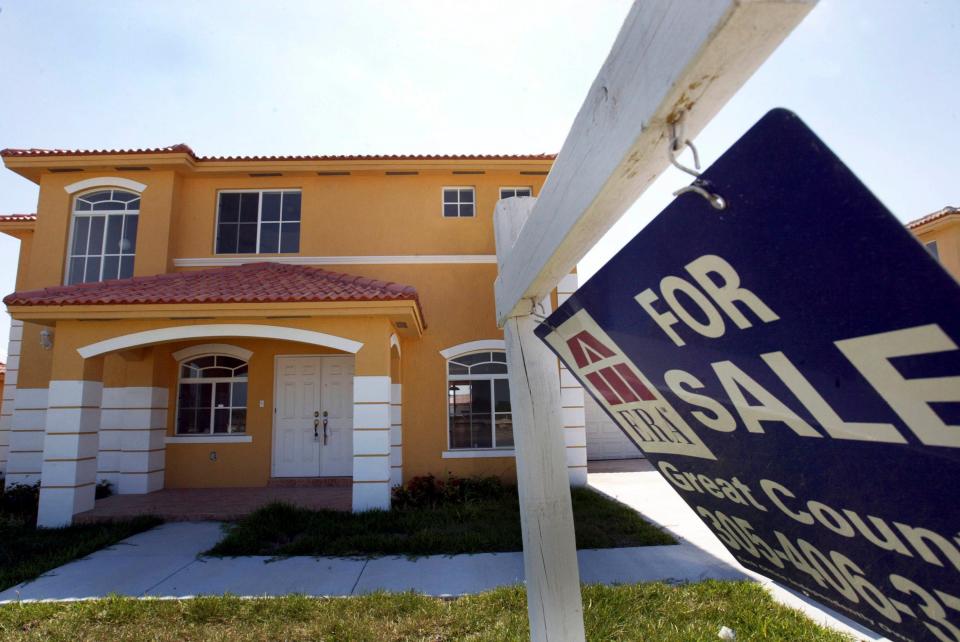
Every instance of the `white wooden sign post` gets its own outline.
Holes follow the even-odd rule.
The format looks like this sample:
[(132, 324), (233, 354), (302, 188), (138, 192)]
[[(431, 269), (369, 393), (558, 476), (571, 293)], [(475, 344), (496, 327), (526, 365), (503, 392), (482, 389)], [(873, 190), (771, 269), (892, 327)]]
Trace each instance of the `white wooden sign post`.
[(557, 360), (533, 334), (538, 304), (548, 301), (550, 292), (668, 165), (672, 124), (683, 121), (685, 138), (693, 138), (814, 6), (816, 0), (636, 0), (610, 52), (587, 95), (538, 199), (501, 200), (495, 215), (499, 272), (495, 287), (498, 323), (504, 328), (510, 376), (531, 640), (584, 640), (583, 621), (568, 480), (561, 427)]

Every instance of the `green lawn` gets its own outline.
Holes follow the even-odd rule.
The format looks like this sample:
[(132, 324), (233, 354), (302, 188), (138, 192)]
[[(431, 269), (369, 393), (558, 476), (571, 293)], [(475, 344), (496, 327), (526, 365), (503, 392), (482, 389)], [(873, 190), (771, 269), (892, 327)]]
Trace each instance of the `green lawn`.
[[(282, 504), (270, 504), (229, 527), (227, 536), (207, 554), (226, 556), (253, 555), (314, 555), (337, 556), (417, 555), (518, 551), (522, 550), (519, 507), (515, 489), (511, 489), (501, 497), (471, 500), (463, 503), (441, 503), (431, 507), (403, 508), (354, 514), (332, 511), (313, 511)], [(605, 548), (669, 544), (677, 543), (670, 535), (646, 522), (634, 511), (589, 489), (572, 489), (572, 495), (578, 548)]]
[[(526, 603), (522, 587), (512, 587), (450, 601), (413, 594), (377, 594), (352, 598), (312, 598), (298, 597), (243, 599), (232, 597), (216, 597), (187, 600), (141, 600), (118, 598), (85, 602), (16, 604), (0, 607), (0, 638), (12, 641), (50, 640), (77, 641), (123, 640), (182, 641), (217, 640), (322, 640), (387, 642), (405, 640), (464, 640), (483, 641), (528, 639)], [(615, 586), (586, 586), (582, 592), (588, 640), (607, 641), (656, 640), (662, 642), (716, 640), (721, 625), (735, 630), (737, 641), (851, 641), (842, 635), (820, 627), (799, 613), (774, 602), (762, 588), (754, 583), (710, 581), (676, 586), (661, 583)]]
[(34, 578), (47, 571), (159, 524), (161, 520), (151, 517), (141, 517), (131, 520), (100, 524), (78, 525), (55, 529), (38, 529), (27, 525), (28, 520), (0, 514), (0, 590)]

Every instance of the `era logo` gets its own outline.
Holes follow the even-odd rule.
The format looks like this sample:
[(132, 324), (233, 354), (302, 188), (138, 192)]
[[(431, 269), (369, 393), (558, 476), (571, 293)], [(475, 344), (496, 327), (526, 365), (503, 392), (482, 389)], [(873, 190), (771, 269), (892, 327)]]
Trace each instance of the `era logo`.
[(580, 310), (543, 338), (567, 366), (589, 390), (608, 414), (641, 450), (652, 453), (675, 454), (714, 460), (715, 456), (684, 420), (618, 346), (585, 310)]
[[(625, 362), (614, 363), (589, 371), (583, 374), (610, 405), (614, 406), (641, 401), (652, 401), (656, 396), (642, 383)], [(613, 361), (615, 357), (613, 350), (587, 331), (583, 330), (567, 341), (567, 345), (581, 373), (589, 366), (605, 361)]]

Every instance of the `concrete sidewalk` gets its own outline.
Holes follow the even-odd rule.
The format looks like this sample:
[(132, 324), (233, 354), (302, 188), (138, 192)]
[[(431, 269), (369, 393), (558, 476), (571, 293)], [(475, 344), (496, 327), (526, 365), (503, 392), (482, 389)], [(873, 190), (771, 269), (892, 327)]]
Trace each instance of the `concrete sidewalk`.
[[(414, 591), (435, 596), (459, 596), (523, 582), (522, 553), (505, 553), (425, 557), (414, 559), (393, 556), (370, 559), (295, 557), (280, 559), (264, 557), (215, 558), (199, 556), (222, 538), (221, 524), (213, 522), (195, 523), (168, 523), (54, 570), (33, 581), (0, 592), (0, 603), (21, 600), (70, 600), (96, 598), (111, 594), (176, 598), (229, 593), (244, 596), (276, 596), (296, 593), (317, 596), (347, 596), (379, 591)], [(743, 579), (745, 574), (691, 545), (684, 545), (578, 551), (582, 581), (589, 583), (627, 583), (656, 580), (693, 581), (710, 578)]]
[[(459, 596), (523, 582), (522, 553), (505, 553), (425, 557), (414, 559), (393, 556), (371, 559), (296, 557), (277, 559), (265, 557), (216, 558), (201, 556), (222, 537), (222, 526), (219, 522), (168, 523), (54, 570), (33, 581), (0, 592), (0, 604), (21, 600), (72, 600), (98, 598), (113, 594), (138, 597), (183, 598), (204, 595), (276, 596), (294, 594), (317, 596), (351, 596), (377, 591), (414, 591), (433, 596)], [(804, 613), (818, 622), (866, 640), (885, 640), (839, 614), (741, 567), (670, 485), (650, 465), (631, 463), (630, 472), (590, 473), (590, 486), (634, 508), (648, 520), (669, 530), (679, 539), (679, 545), (578, 551), (581, 580), (585, 583), (617, 584), (659, 580), (694, 581), (705, 579), (754, 579), (766, 586), (777, 600)]]

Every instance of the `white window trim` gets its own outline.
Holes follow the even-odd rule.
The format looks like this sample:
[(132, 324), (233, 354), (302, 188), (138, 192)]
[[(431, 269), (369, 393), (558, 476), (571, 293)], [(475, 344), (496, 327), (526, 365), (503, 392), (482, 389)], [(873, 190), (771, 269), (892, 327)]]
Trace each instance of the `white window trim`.
[[(470, 458), (475, 453), (502, 453), (508, 451), (513, 452), (515, 447), (501, 447), (493, 446), (486, 448), (453, 448), (450, 443), (450, 428), (449, 399), (445, 399), (447, 410), (447, 448), (443, 453), (468, 453), (460, 457), (454, 455), (448, 456), (444, 455), (444, 458)], [(480, 374), (476, 375), (455, 375), (456, 379), (471, 381), (491, 381), (491, 441), (496, 442), (496, 416), (493, 380), (509, 380), (509, 374)], [(480, 348), (471, 350), (461, 351), (448, 358), (445, 363), (446, 378), (445, 383), (445, 391), (449, 391), (450, 385), (449, 361), (458, 357), (477, 352), (505, 350), (505, 348)], [(494, 457), (508, 455), (494, 454), (490, 455), (479, 455)], [(513, 415), (511, 407), (511, 421)]]
[[(213, 243), (213, 256), (270, 256), (293, 255), (299, 254), (299, 242), (302, 238), (303, 228), (302, 221), (303, 203), (302, 188), (294, 187), (290, 188), (235, 189), (225, 189), (217, 190), (216, 197), (215, 225)], [(298, 252), (271, 252), (263, 253), (259, 252), (262, 221), (262, 204), (264, 192), (298, 192), (301, 196), (300, 229), (300, 238), (298, 238)], [(252, 253), (242, 253), (238, 252), (226, 253), (217, 253), (217, 236), (220, 223), (220, 195), (230, 193), (256, 193), (260, 195), (258, 199), (257, 224), (256, 251)], [(281, 218), (277, 223), (282, 223), (282, 209)]]
[[(475, 186), (459, 185), (446, 185), (441, 188), (441, 209), (440, 214), (443, 219), (462, 219), (464, 218), (473, 219), (478, 217), (477, 191)], [(473, 214), (469, 216), (461, 216), (459, 207), (460, 203), (458, 194), (458, 199), (457, 203), (458, 207), (458, 216), (446, 216), (444, 213), (444, 207), (446, 204), (444, 190), (452, 190), (450, 189), (463, 190), (467, 189), (473, 191)]]
[(96, 177), (83, 180), (64, 186), (64, 190), (71, 195), (84, 190), (95, 187), (102, 188), (118, 188), (127, 189), (136, 192), (141, 193), (147, 189), (147, 185), (130, 179), (118, 177)]
[(461, 459), (484, 458), (498, 458), (515, 457), (515, 448), (506, 448), (492, 449), (466, 449), (448, 450), (442, 451), (441, 455), (442, 459)]
[[(111, 185), (87, 185), (96, 189), (79, 188), (69, 193), (72, 195), (69, 225), (68, 242), (66, 248), (65, 261), (62, 280), (64, 285), (67, 285), (70, 277), (70, 266), (72, 254), (77, 215), (84, 216), (91, 218), (98, 215), (107, 216), (111, 214), (136, 215), (139, 219), (140, 207), (135, 211), (121, 210), (77, 212), (76, 207), (77, 198), (81, 198), (88, 192), (92, 193), (106, 189), (116, 189), (127, 190), (127, 187)], [(106, 220), (105, 223), (100, 255), (101, 259), (100, 275), (102, 276), (106, 255), (104, 249), (106, 242)], [(88, 179), (88, 181), (81, 181), (72, 185), (75, 185), (91, 181), (98, 181), (102, 179)], [(116, 255), (122, 258), (124, 256), (133, 256), (136, 263), (136, 249), (133, 255)], [(130, 190), (138, 193), (138, 198), (142, 198), (141, 190)], [(132, 181), (128, 182), (141, 186), (145, 190), (146, 186)], [(84, 193), (75, 193), (82, 189)], [(113, 180), (127, 180), (125, 179), (109, 179)], [(136, 248), (136, 238), (133, 243)], [(84, 254), (85, 257), (93, 255)], [(139, 220), (138, 221), (138, 234), (139, 232)]]
[(503, 193), (504, 190), (516, 190), (525, 189), (530, 190), (530, 197), (534, 197), (533, 187), (528, 185), (529, 186), (499, 186), (499, 197), (501, 200), (504, 198)]
[(253, 439), (252, 435), (230, 434), (226, 434), (222, 436), (201, 435), (193, 436), (185, 435), (167, 436), (165, 439), (165, 444), (185, 444), (189, 443), (196, 444), (244, 443), (252, 443)]
[(493, 351), (498, 350), (505, 351), (505, 341), (502, 339), (483, 339), (463, 343), (455, 345), (440, 351), (439, 354), (447, 360), (473, 352), (478, 352), (486, 350)]
[[(179, 417), (179, 388), (184, 382), (199, 384), (208, 383), (212, 384), (223, 383), (230, 383), (232, 392), (232, 383), (241, 381), (248, 384), (247, 401), (249, 405), (249, 384), (248, 375), (237, 377), (185, 378), (181, 376), (184, 359), (177, 362), (177, 380), (175, 412), (173, 426), (175, 438), (185, 438), (192, 441), (197, 438), (208, 439), (213, 443), (221, 443), (225, 438), (246, 436), (246, 433), (213, 433), (213, 425), (216, 406), (211, 406), (210, 433), (178, 433), (177, 429)], [(204, 356), (220, 356), (216, 354), (200, 353), (190, 358)], [(242, 408), (247, 412), (250, 406), (246, 405)], [(234, 410), (232, 404), (229, 409)], [(211, 403), (214, 398), (211, 394)], [(249, 373), (249, 363), (247, 367)]]
[(178, 367), (181, 362), (191, 358), (207, 355), (219, 355), (230, 356), (248, 362), (253, 355), (252, 351), (236, 346), (228, 344), (214, 343), (191, 346), (172, 353), (172, 357), (178, 362)]

